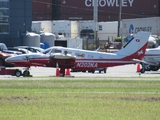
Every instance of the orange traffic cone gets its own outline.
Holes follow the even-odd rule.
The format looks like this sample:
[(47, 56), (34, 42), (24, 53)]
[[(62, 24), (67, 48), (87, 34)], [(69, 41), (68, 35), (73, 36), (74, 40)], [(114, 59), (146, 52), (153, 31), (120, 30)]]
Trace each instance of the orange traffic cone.
[(56, 76), (59, 77), (60, 76), (59, 65), (58, 67), (58, 62), (56, 62)]
[(70, 76), (70, 69), (68, 67), (66, 70), (66, 75), (69, 76)]
[(138, 64), (137, 67), (137, 72), (140, 72), (140, 64)]

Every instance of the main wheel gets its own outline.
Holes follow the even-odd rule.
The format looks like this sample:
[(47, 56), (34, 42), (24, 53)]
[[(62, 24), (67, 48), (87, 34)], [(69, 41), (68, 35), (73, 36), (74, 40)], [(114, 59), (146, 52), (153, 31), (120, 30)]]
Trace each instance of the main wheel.
[(140, 69), (140, 71), (142, 74), (146, 72), (145, 71), (142, 67), (142, 69)]
[(92, 73), (95, 73), (95, 70), (92, 70)]
[(104, 73), (106, 73), (106, 69), (108, 68), (104, 68)]
[(19, 77), (23, 74), (22, 73), (20, 70), (16, 70), (15, 73), (16, 76)]
[(23, 72), (23, 77), (26, 77), (30, 75), (30, 72), (26, 70)]

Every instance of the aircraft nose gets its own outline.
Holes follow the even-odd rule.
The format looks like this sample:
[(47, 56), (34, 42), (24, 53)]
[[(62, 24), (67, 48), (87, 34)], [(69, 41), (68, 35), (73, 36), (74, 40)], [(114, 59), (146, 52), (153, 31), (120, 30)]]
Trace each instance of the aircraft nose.
[(19, 56), (14, 56), (6, 58), (5, 61), (10, 63), (17, 62), (27, 62), (28, 60), (28, 56), (24, 55), (26, 56), (22, 55), (17, 55)]

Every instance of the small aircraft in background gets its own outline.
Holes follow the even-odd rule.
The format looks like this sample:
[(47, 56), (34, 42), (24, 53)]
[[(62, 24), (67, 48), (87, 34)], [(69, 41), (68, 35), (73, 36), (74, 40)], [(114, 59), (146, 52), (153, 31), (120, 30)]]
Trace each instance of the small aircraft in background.
[(60, 47), (55, 49), (51, 48), (48, 52), (48, 54), (27, 54), (19, 55), (7, 58), (6, 61), (7, 62), (14, 64), (14, 66), (19, 67), (24, 67), (39, 66), (56, 67), (57, 63), (58, 63), (60, 70), (61, 75), (64, 76), (65, 74), (65, 69), (68, 68), (72, 68), (77, 71), (95, 71), (95, 69), (104, 68), (122, 65), (129, 64), (133, 64), (141, 62), (141, 61), (144, 56), (150, 34), (149, 32), (145, 32), (141, 31), (134, 35), (134, 36), (123, 48), (118, 51), (114, 53), (109, 53), (94, 51), (84, 50), (69, 48)]
[(146, 50), (143, 60), (144, 61), (140, 64), (142, 65), (141, 73), (144, 73), (146, 71), (158, 71), (160, 68), (160, 47), (156, 47), (158, 48), (154, 48), (146, 49)]

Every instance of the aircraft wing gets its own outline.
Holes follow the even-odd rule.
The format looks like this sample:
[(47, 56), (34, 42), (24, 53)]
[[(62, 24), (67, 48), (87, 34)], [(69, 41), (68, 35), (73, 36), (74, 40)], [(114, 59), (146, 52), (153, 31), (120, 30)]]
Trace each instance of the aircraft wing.
[(154, 63), (143, 61), (145, 60), (133, 59), (133, 61), (135, 61), (137, 63), (142, 63), (150, 65), (157, 66), (160, 64), (155, 62)]

